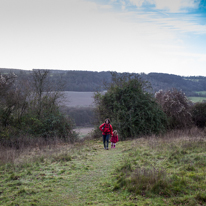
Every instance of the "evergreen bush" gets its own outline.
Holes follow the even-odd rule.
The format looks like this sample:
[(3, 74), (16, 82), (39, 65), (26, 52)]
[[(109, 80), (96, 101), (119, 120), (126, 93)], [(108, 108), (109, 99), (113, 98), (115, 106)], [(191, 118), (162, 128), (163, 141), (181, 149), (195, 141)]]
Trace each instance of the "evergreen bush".
[(198, 103), (194, 104), (194, 106), (192, 108), (192, 118), (194, 122), (195, 125), (201, 128), (204, 128), (206, 125), (206, 102), (201, 102), (203, 103)]
[(119, 76), (112, 72), (112, 84), (108, 86), (106, 94), (97, 93), (95, 94), (96, 112), (97, 118), (100, 124), (107, 116), (111, 119), (112, 125), (114, 129), (117, 129), (122, 139), (124, 139), (127, 137), (136, 137), (140, 135), (143, 135), (155, 133), (156, 134), (165, 131), (167, 120), (166, 116), (160, 107), (156, 102), (153, 96), (148, 91), (149, 86), (148, 83), (142, 80), (138, 76), (123, 74)]

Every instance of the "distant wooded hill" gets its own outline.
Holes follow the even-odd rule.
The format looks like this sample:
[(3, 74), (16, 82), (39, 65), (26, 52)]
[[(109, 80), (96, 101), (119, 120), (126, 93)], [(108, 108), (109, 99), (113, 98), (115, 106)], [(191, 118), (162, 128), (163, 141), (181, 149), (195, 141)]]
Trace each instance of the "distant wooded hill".
[[(64, 82), (64, 91), (100, 91), (104, 90), (104, 85), (111, 82), (111, 74), (109, 71), (105, 72), (78, 71), (69, 70), (50, 70), (50, 77), (53, 84), (57, 85)], [(152, 73), (146, 74), (142, 73), (139, 74), (141, 78), (150, 82), (154, 92), (155, 92), (161, 89), (166, 90), (164, 89), (176, 88), (181, 90), (188, 96), (205, 96), (205, 92), (201, 93), (200, 91), (206, 91), (206, 77), (202, 76), (180, 76), (171, 74), (159, 73)], [(0, 69), (0, 73), (5, 73), (14, 72), (19, 78), (23, 79), (27, 79), (32, 71), (28, 71), (16, 69)]]

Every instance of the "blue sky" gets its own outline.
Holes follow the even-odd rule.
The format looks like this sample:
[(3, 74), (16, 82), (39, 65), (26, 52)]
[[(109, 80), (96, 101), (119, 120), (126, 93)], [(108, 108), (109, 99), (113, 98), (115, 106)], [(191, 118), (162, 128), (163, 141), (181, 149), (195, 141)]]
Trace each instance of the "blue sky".
[(0, 0), (0, 24), (1, 28), (0, 37), (0, 68), (7, 68), (32, 69), (34, 68), (47, 69), (82, 70), (95, 71), (109, 71), (146, 73), (153, 72), (158, 72), (182, 75), (186, 76), (195, 75), (199, 75), (206, 76), (206, 0), (34, 0)]

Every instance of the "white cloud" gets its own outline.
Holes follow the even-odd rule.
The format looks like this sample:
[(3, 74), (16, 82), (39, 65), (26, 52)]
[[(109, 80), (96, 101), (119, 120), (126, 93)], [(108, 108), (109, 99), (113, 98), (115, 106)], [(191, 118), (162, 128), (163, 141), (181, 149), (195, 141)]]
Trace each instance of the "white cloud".
[(145, 1), (147, 3), (154, 4), (156, 8), (157, 9), (164, 10), (168, 10), (170, 12), (178, 12), (183, 9), (193, 8), (197, 8), (199, 6), (200, 2), (200, 0), (130, 0), (130, 1), (132, 4), (138, 6), (136, 7), (141, 7)]
[(201, 61), (206, 56), (192, 52), (191, 47), (186, 47), (181, 33), (188, 32), (205, 33), (205, 27), (189, 21), (182, 21), (179, 19), (165, 18), (165, 19), (155, 16), (155, 13), (127, 12), (113, 12), (109, 5), (105, 5), (101, 6), (96, 3), (82, 0), (20, 0), (15, 5), (15, 0), (7, 0), (8, 4), (4, 5), (0, 4), (0, 23), (2, 32), (0, 34), (0, 67), (21, 68), (25, 69), (40, 68), (66, 69), (79, 70), (91, 70), (95, 71), (110, 70), (122, 72), (161, 72), (181, 74), (194, 74), (198, 72), (198, 67), (203, 70), (205, 64)]
[(184, 33), (189, 32), (190, 34), (190, 32), (198, 34), (206, 34), (206, 25), (201, 25), (197, 23), (198, 17), (197, 19), (194, 15), (192, 18), (192, 16), (189, 18), (185, 17), (184, 20), (182, 20), (178, 18), (154, 18), (153, 21), (161, 25), (169, 28), (172, 30), (177, 30)]
[(99, 5), (98, 8), (103, 9), (111, 9), (112, 7), (112, 5)]
[(138, 6), (136, 7), (141, 7), (145, 0), (130, 0), (130, 1), (132, 4)]
[(122, 5), (122, 10), (125, 10), (126, 6), (126, 5), (125, 1), (121, 1)]
[(171, 12), (178, 12), (182, 9), (191, 8), (197, 8), (200, 2), (200, 0), (196, 1), (197, 0), (154, 0), (154, 2), (156, 6), (157, 9), (166, 9), (170, 11)]

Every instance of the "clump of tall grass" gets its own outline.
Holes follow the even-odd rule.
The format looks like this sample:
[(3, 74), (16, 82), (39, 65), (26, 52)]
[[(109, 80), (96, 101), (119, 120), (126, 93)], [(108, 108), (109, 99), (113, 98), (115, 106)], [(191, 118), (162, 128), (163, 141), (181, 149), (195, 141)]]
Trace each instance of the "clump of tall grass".
[(61, 162), (65, 162), (73, 160), (72, 159), (72, 157), (70, 153), (66, 152), (62, 153), (58, 154), (60, 155), (53, 156), (53, 161)]
[(130, 167), (128, 163), (127, 167), (125, 164), (122, 168), (122, 172), (119, 175), (117, 179), (116, 183), (113, 189), (117, 190), (121, 188), (126, 189), (130, 192), (135, 193), (135, 194), (145, 196), (145, 195), (150, 196), (157, 195), (169, 197), (175, 195), (179, 194), (185, 190), (186, 188), (186, 182), (184, 178), (173, 175), (167, 174), (166, 170), (162, 168), (153, 167), (151, 168), (138, 167), (133, 170), (131, 170), (131, 165)]
[(131, 177), (128, 181), (128, 190), (137, 194), (141, 194), (145, 192), (143, 191), (150, 191), (154, 189), (159, 184), (165, 188), (167, 183), (166, 178), (167, 175), (165, 170), (163, 169), (159, 169), (154, 167), (152, 168), (137, 168), (132, 172)]

